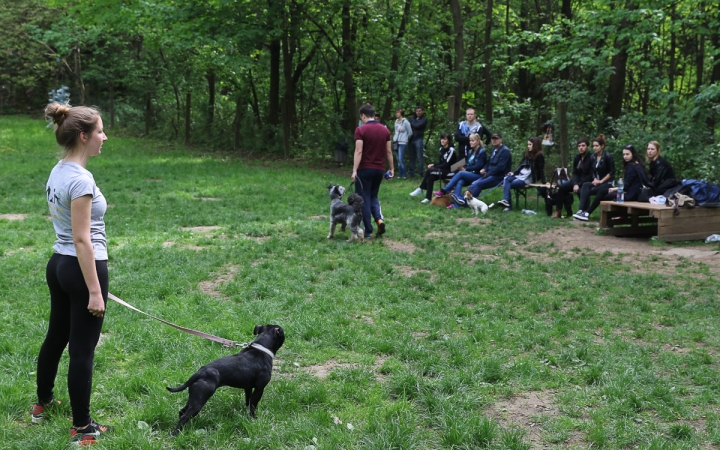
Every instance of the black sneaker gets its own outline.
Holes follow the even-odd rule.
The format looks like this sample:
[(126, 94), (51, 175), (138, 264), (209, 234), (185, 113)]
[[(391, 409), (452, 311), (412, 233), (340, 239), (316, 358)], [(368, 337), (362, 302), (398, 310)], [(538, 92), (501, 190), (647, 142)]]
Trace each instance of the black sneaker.
[(92, 445), (98, 443), (98, 438), (102, 435), (112, 430), (112, 427), (99, 424), (92, 419), (89, 425), (82, 429), (78, 429), (72, 426), (70, 433), (71, 443), (78, 446)]
[(498, 204), (503, 206), (506, 207), (510, 207), (511, 205), (504, 199), (503, 199), (499, 201), (498, 200)]
[(384, 221), (382, 219), (378, 219), (376, 222), (378, 227), (377, 233), (376, 234), (378, 237), (383, 235), (385, 233), (386, 229)]
[(461, 206), (465, 206), (466, 204), (465, 200), (462, 198), (454, 194), (454, 192), (452, 193), (450, 193), (450, 197), (454, 203), (455, 203)]
[(55, 405), (59, 405), (61, 402), (53, 398), (49, 402), (41, 403), (35, 403), (32, 409), (31, 422), (36, 425), (45, 421), (47, 417), (46, 416), (49, 410), (53, 408)]
[(589, 221), (589, 216), (591, 215), (587, 212), (581, 211), (573, 216), (574, 219), (582, 221)]

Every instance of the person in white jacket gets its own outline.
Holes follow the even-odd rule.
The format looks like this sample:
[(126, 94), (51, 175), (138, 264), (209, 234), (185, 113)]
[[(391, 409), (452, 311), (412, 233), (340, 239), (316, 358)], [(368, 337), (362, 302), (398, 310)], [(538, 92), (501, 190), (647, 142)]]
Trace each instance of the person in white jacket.
[(409, 121), (404, 118), (404, 109), (396, 109), (395, 114), (396, 120), (394, 124), (394, 130), (393, 141), (397, 146), (398, 175), (399, 179), (407, 179), (407, 167), (405, 163), (405, 152), (407, 144), (412, 134), (412, 129)]

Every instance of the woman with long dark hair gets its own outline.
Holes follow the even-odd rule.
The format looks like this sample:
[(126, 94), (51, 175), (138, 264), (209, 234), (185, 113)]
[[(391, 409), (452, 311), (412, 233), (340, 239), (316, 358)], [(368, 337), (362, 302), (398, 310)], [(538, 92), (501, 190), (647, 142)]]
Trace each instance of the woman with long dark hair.
[(430, 202), (433, 191), (433, 186), (435, 181), (446, 178), (451, 175), (451, 166), (457, 162), (457, 153), (452, 145), (450, 133), (442, 133), (440, 140), (441, 145), (439, 151), (439, 158), (437, 163), (428, 165), (423, 179), (419, 187), (409, 194), (414, 197), (421, 196), (425, 190), (425, 198), (420, 202), (425, 204)]
[(532, 136), (527, 140), (527, 147), (522, 160), (517, 168), (513, 171), (508, 173), (503, 181), (503, 186), (504, 198), (497, 203), (505, 207), (504, 211), (512, 211), (512, 204), (511, 189), (518, 189), (537, 181), (546, 182), (544, 171), (544, 156), (541, 141), (538, 137)]
[[(624, 201), (636, 201), (640, 194), (643, 184), (647, 182), (647, 174), (642, 160), (636, 151), (633, 145), (628, 144), (623, 149), (624, 181)], [(588, 210), (583, 212), (581, 217), (574, 216), (575, 220), (588, 221), (589, 217), (600, 204), (601, 201), (616, 200), (618, 188), (614, 187), (609, 188), (600, 190), (596, 195)]]

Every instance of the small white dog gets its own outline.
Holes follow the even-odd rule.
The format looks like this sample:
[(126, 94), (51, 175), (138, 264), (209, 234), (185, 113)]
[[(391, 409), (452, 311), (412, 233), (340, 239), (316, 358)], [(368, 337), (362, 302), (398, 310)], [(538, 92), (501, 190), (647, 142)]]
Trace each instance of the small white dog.
[(469, 190), (464, 193), (464, 197), (468, 206), (472, 209), (474, 214), (477, 215), (479, 210), (484, 214), (488, 211), (488, 206), (483, 202), (473, 197), (472, 193)]

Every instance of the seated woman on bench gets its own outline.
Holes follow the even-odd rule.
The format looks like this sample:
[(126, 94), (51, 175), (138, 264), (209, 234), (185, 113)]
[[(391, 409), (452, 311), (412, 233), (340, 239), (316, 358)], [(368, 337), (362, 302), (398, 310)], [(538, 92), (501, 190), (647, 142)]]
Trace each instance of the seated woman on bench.
[(646, 152), (649, 174), (649, 186), (653, 192), (653, 195), (662, 195), (668, 190), (672, 188), (678, 184), (673, 168), (667, 160), (661, 156), (661, 148), (658, 141), (650, 141), (647, 145)]
[(512, 204), (511, 189), (519, 189), (525, 187), (526, 185), (540, 181), (545, 185), (546, 181), (544, 171), (544, 156), (541, 141), (538, 137), (532, 136), (527, 143), (527, 149), (521, 162), (517, 168), (513, 171), (508, 173), (503, 182), (504, 198), (497, 203), (505, 207), (504, 211), (512, 211)]
[(559, 185), (556, 193), (551, 200), (555, 209), (552, 215), (553, 218), (562, 218), (562, 207), (564, 206), (568, 217), (572, 217), (572, 204), (574, 200), (573, 194), (579, 194), (581, 186), (585, 183), (593, 180), (592, 158), (589, 154), (590, 142), (589, 138), (583, 137), (578, 140), (577, 145), (578, 153), (574, 159), (572, 169), (573, 173), (571, 178), (567, 183)]
[(487, 155), (482, 142), (478, 133), (471, 133), (469, 137), (470, 148), (466, 157), (466, 165), (460, 168), (447, 185), (433, 194), (437, 197), (443, 197), (454, 188), (456, 196), (460, 197), (462, 194), (462, 186), (470, 183), (482, 177), (479, 172), (486, 164)]
[[(645, 168), (640, 157), (632, 145), (626, 145), (623, 149), (624, 181), (624, 201), (636, 201), (641, 191), (643, 184), (647, 182), (647, 176)], [(613, 187), (606, 189), (600, 190), (595, 197), (591, 205), (581, 218), (574, 216), (575, 219), (587, 221), (590, 215), (599, 205), (601, 201), (616, 200), (618, 188)]]
[(591, 156), (591, 163), (593, 174), (593, 180), (582, 185), (580, 189), (580, 203), (578, 212), (572, 216), (579, 220), (587, 221), (589, 217), (588, 209), (591, 195), (596, 195), (601, 191), (606, 193), (607, 189), (613, 187), (615, 172), (615, 165), (614, 160), (611, 154), (605, 150), (606, 141), (604, 135), (602, 134), (593, 140), (593, 147), (594, 155)]
[(441, 146), (439, 150), (439, 158), (437, 164), (429, 164), (424, 177), (419, 187), (409, 194), (414, 197), (421, 196), (424, 189), (426, 194), (421, 203), (430, 203), (434, 182), (438, 180), (447, 178), (451, 173), (451, 166), (457, 162), (458, 156), (450, 141), (451, 137), (449, 133), (443, 133), (440, 139)]

